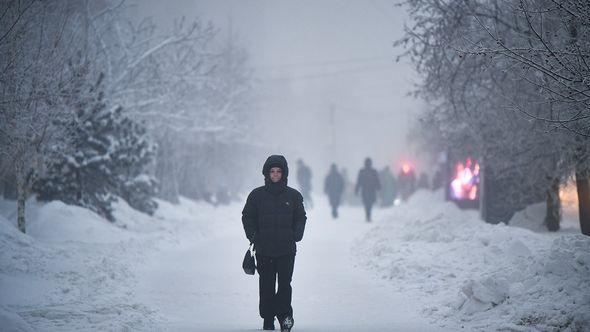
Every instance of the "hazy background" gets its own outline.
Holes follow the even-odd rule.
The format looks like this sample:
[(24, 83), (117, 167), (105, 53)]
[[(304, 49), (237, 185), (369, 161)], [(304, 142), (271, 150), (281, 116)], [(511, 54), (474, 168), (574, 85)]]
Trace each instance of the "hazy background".
[(370, 156), (379, 169), (388, 163), (396, 172), (402, 159), (416, 159), (406, 140), (411, 115), (420, 109), (421, 102), (407, 95), (412, 89), (416, 77), (407, 60), (394, 61), (403, 50), (393, 48), (393, 42), (402, 36), (406, 13), (392, 2), (380, 0), (366, 1), (240, 1), (236, 0), (216, 1), (177, 0), (173, 1), (142, 0), (131, 2), (130, 14), (139, 17), (152, 16), (163, 29), (172, 25), (174, 19), (184, 15), (188, 18), (199, 17), (205, 21), (210, 21), (226, 36), (230, 36), (249, 52), (254, 78), (252, 115), (259, 126), (252, 128), (260, 138), (260, 165), (267, 154), (284, 153), (293, 167), (297, 158), (302, 158), (312, 167), (316, 183), (323, 178), (331, 162), (346, 167), (350, 175), (355, 176), (365, 157)]
[[(590, 45), (590, 0), (523, 0), (518, 7), (511, 1), (404, 0), (408, 16), (392, 0), (238, 1), (88, 0), (0, 1), (0, 330), (27, 331), (198, 330), (234, 331), (259, 328), (257, 279), (243, 274), (239, 264), (249, 243), (239, 222), (248, 192), (263, 184), (261, 167), (268, 154), (285, 154), (291, 165), (289, 184), (297, 189), (297, 158), (303, 158), (313, 169), (313, 194), (301, 189), (308, 217), (305, 235), (298, 247), (295, 280), (296, 329), (311, 331), (472, 331), (491, 330), (588, 331), (590, 326), (590, 288), (590, 260)], [(396, 178), (380, 171), (381, 189), (370, 219), (365, 184), (361, 198), (353, 194), (358, 170), (369, 155), (379, 170), (388, 164), (397, 174), (402, 161), (414, 162), (417, 178), (409, 171)], [(330, 162), (346, 168), (348, 177), (342, 192), (328, 200), (321, 191)], [(422, 103), (408, 96), (418, 78), (412, 67), (419, 71)], [(408, 50), (413, 65), (395, 59)], [(400, 37), (407, 41), (406, 50), (392, 47)], [(415, 28), (404, 34), (405, 19)], [(338, 214), (333, 204), (341, 197)], [(195, 264), (202, 256), (208, 264)]]

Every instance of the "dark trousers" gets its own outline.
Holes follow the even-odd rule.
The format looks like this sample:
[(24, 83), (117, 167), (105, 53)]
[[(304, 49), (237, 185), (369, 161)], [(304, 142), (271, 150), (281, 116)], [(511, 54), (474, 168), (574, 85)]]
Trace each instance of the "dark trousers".
[[(256, 255), (257, 261), (257, 268), (259, 275), (259, 295), (260, 299), (259, 306), (260, 316), (263, 318), (272, 318), (276, 316), (280, 321), (288, 316), (292, 316), (293, 312), (291, 304), (292, 296), (292, 291), (291, 282), (293, 273), (295, 254), (276, 257), (272, 257)], [(278, 280), (278, 289), (275, 287)]]
[(329, 194), (328, 196), (330, 205), (332, 210), (332, 216), (334, 219), (338, 217), (338, 209), (340, 202), (340, 195), (338, 194)]
[(308, 208), (313, 208), (313, 203), (310, 191), (306, 190), (302, 190), (301, 193), (302, 194), (305, 206), (310, 207)]
[(337, 205), (333, 205), (332, 208), (332, 216), (334, 219), (338, 217), (338, 207)]
[(366, 215), (366, 221), (371, 221), (371, 212), (373, 203), (371, 202), (364, 202), (364, 206)]

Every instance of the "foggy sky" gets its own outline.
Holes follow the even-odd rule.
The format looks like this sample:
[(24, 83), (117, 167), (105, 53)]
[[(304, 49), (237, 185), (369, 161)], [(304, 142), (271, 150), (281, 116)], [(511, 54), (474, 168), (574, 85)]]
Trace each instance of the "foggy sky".
[(403, 9), (386, 0), (361, 1), (309, 0), (301, 1), (205, 0), (201, 1), (181, 0), (167, 1), (143, 0), (135, 2), (137, 15), (152, 16), (164, 26), (178, 16), (197, 17), (211, 21), (225, 33), (231, 31), (241, 45), (248, 50), (255, 75), (254, 94), (257, 98), (255, 106), (260, 110), (261, 118), (256, 119), (262, 139), (261, 144), (268, 147), (263, 154), (278, 153), (285, 154), (293, 166), (300, 156), (314, 168), (316, 182), (323, 177), (332, 161), (348, 168), (349, 174), (354, 176), (366, 156), (372, 157), (378, 169), (387, 164), (396, 171), (401, 159), (415, 157), (406, 143), (406, 135), (410, 116), (420, 110), (422, 103), (405, 95), (413, 89), (413, 83), (417, 79), (406, 59), (396, 64), (395, 59), (403, 50), (393, 48), (393, 41), (402, 36), (406, 16)]

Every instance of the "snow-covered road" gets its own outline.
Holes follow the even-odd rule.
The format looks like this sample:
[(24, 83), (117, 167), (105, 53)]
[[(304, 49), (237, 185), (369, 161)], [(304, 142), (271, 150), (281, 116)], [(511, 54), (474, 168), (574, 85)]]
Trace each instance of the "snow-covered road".
[[(294, 331), (440, 331), (446, 329), (472, 331), (588, 331), (590, 326), (590, 239), (564, 221), (564, 230), (557, 233), (535, 232), (517, 227), (487, 224), (479, 219), (476, 211), (460, 211), (454, 204), (442, 201), (440, 193), (418, 192), (402, 206), (375, 210), (374, 223), (366, 224), (361, 207), (344, 207), (338, 220), (331, 219), (327, 205), (317, 196), (316, 207), (310, 211), (304, 239), (299, 243), (293, 280)], [(14, 226), (14, 202), (0, 202), (0, 331), (137, 331), (255, 331), (261, 329), (262, 321), (258, 316), (258, 276), (245, 275), (240, 266), (247, 244), (241, 225), (241, 203), (216, 208), (206, 203), (181, 198), (180, 204), (175, 205), (161, 201), (157, 213), (150, 218), (121, 203), (116, 208), (118, 227), (83, 208), (57, 202), (28, 204), (30, 222), (27, 235), (20, 233)], [(543, 222), (543, 204), (518, 212), (511, 222), (515, 224)]]
[[(240, 218), (240, 205), (220, 208), (210, 215), (211, 233), (206, 237), (193, 236), (189, 233), (182, 237), (179, 243), (162, 249), (140, 273), (140, 281), (136, 294), (140, 294), (137, 301), (157, 310), (162, 321), (157, 330), (226, 331), (252, 331), (261, 329), (262, 321), (258, 315), (258, 276), (246, 276), (241, 269), (241, 261), (248, 244), (243, 234)], [(293, 301), (295, 324), (294, 331), (435, 331), (441, 329), (430, 325), (418, 316), (420, 307), (417, 301), (394, 290), (391, 284), (374, 278), (366, 269), (356, 266), (351, 250), (355, 240), (380, 221), (378, 210), (374, 224), (368, 224), (362, 220), (363, 214), (361, 208), (344, 208), (341, 212), (342, 218), (335, 221), (329, 217), (329, 210), (325, 204), (317, 204), (316, 208), (308, 212), (308, 220), (304, 240), (299, 244), (293, 280)]]

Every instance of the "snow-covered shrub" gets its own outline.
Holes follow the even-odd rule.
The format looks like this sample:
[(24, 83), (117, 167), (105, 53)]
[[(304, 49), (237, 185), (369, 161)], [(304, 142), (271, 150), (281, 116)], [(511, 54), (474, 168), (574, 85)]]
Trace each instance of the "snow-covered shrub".
[(154, 213), (158, 206), (154, 199), (157, 193), (158, 184), (156, 179), (146, 172), (146, 166), (151, 165), (155, 155), (155, 146), (147, 136), (145, 127), (134, 121), (126, 117), (121, 117), (115, 133), (118, 147), (114, 153), (114, 164), (119, 179), (117, 183), (116, 193), (128, 203), (133, 208), (151, 215)]
[(53, 125), (69, 131), (70, 139), (65, 146), (53, 146), (51, 153), (52, 157), (46, 171), (34, 187), (40, 200), (60, 200), (68, 204), (74, 204), (89, 208), (109, 220), (114, 221), (111, 204), (120, 196), (129, 201), (130, 205), (151, 214), (157, 206), (152, 199), (155, 193), (155, 181), (145, 173), (145, 169), (153, 157), (153, 146), (146, 137), (143, 127), (125, 116), (121, 107), (108, 107), (100, 90), (102, 75), (95, 86), (90, 87), (85, 96), (83, 91), (76, 91), (85, 97), (73, 104), (74, 111), (71, 119), (65, 119)]
[(135, 209), (148, 214), (151, 215), (155, 212), (158, 206), (157, 202), (153, 198), (157, 192), (157, 182), (155, 178), (145, 174), (141, 174), (132, 179), (129, 179), (122, 184), (121, 189), (121, 197), (125, 199), (129, 205)]

